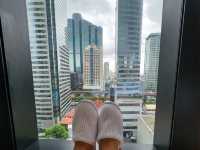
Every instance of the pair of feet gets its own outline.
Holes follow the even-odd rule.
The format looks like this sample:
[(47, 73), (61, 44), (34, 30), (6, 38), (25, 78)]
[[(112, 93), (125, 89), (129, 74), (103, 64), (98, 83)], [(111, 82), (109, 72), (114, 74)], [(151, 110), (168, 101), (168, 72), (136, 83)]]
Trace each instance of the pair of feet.
[(75, 143), (75, 150), (82, 150), (83, 147), (88, 147), (88, 150), (91, 149), (95, 149), (96, 143), (97, 142), (99, 143), (100, 149), (104, 150), (108, 149), (119, 150), (121, 144), (123, 140), (122, 129), (123, 125), (122, 123), (121, 114), (119, 109), (118, 106), (111, 102), (106, 103), (101, 107), (99, 111), (96, 108), (96, 107), (93, 102), (89, 101), (83, 101), (81, 102), (80, 102), (76, 109), (73, 121), (73, 126), (72, 130), (73, 134), (73, 139)]

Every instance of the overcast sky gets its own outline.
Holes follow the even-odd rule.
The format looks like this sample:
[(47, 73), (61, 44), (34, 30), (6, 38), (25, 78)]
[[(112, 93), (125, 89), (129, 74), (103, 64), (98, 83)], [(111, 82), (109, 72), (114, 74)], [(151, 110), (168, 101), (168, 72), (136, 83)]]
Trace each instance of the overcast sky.
[[(104, 63), (105, 62), (109, 62), (110, 64), (110, 68), (113, 72), (114, 71), (115, 65), (115, 14), (116, 0), (68, 0), (68, 17), (72, 17), (72, 13), (76, 12), (81, 13), (83, 18), (93, 23), (98, 26), (102, 26), (103, 28), (103, 35), (104, 33), (103, 40)], [(145, 38), (151, 33), (156, 32), (160, 32), (161, 25), (162, 3), (163, 0), (144, 0), (143, 13), (142, 39), (141, 58), (141, 74), (143, 74), (145, 43)]]

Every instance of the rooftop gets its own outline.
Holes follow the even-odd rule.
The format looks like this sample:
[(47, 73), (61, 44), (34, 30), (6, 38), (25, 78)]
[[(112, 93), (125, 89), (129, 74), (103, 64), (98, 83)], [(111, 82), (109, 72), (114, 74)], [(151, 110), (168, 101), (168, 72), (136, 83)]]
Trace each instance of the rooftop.
[[(59, 123), (59, 124), (68, 125), (72, 125), (73, 117), (74, 117), (75, 109), (72, 109), (71, 111), (66, 114), (64, 118), (62, 118), (62, 119)], [(103, 101), (99, 100), (97, 100), (96, 99), (95, 104), (98, 109), (103, 105)]]

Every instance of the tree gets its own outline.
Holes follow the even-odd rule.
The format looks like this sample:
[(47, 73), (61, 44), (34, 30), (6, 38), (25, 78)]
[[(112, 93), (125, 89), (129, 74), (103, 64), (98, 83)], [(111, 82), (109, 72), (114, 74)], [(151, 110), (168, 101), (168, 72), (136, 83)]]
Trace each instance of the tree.
[(85, 97), (83, 96), (79, 96), (74, 98), (76, 102), (79, 102), (85, 99)]
[(105, 101), (105, 97), (103, 96), (99, 96), (98, 99), (104, 102)]
[(87, 92), (83, 95), (86, 97), (91, 97), (93, 95), (91, 93)]
[(48, 138), (52, 138), (67, 139), (68, 137), (68, 131), (64, 126), (60, 125), (55, 125), (55, 126), (45, 129), (45, 137)]
[(144, 104), (156, 104), (156, 100), (154, 99), (146, 99), (144, 102)]

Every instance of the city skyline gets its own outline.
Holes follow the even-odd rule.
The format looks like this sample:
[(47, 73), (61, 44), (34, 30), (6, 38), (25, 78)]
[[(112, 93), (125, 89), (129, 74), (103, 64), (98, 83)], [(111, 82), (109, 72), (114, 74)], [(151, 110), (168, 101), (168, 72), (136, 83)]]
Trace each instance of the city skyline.
[[(116, 14), (113, 18), (117, 20), (114, 24), (116, 32), (113, 39), (115, 44), (112, 54), (115, 54), (110, 65), (114, 72), (112, 64), (116, 60), (116, 72), (114, 80), (103, 85), (103, 50), (105, 52), (103, 43), (111, 38), (103, 35), (108, 34), (113, 34), (114, 32), (106, 32), (100, 23), (94, 23), (89, 19), (84, 18), (81, 12), (74, 12), (71, 16), (60, 19), (58, 15), (60, 10), (57, 4), (54, 0), (51, 1), (55, 8), (50, 6), (50, 2), (45, 0), (41, 2), (33, 0), (27, 5), (30, 6), (28, 10), (30, 41), (33, 71), (34, 87), (36, 104), (36, 110), (39, 132), (60, 122), (60, 120), (66, 117), (67, 113), (83, 99), (91, 99), (103, 102), (106, 98), (107, 93), (113, 94), (111, 96), (119, 106), (123, 117), (124, 138), (130, 142), (137, 142), (137, 125), (138, 117), (141, 116), (143, 99), (142, 98), (143, 90), (140, 77), (141, 65), (142, 30), (143, 10), (143, 0), (118, 0), (117, 6), (115, 10)], [(80, 81), (78, 88), (73, 87), (74, 91), (71, 91), (72, 83)], [(62, 24), (59, 24), (58, 19), (66, 23), (64, 28)], [(111, 62), (105, 60), (109, 53), (104, 54), (104, 61), (109, 63)], [(109, 74), (109, 68), (108, 66), (105, 74)], [(86, 94), (84, 90), (89, 90)], [(114, 44), (110, 42), (111, 47)], [(113, 25), (111, 23), (109, 27)], [(62, 39), (60, 35), (62, 33)]]
[[(80, 0), (68, 0), (68, 19), (73, 13), (77, 12), (82, 14), (83, 18), (92, 22), (93, 23), (103, 27), (104, 31), (103, 41), (104, 49), (103, 53), (104, 55), (104, 62), (109, 62), (110, 66), (112, 72), (115, 71), (115, 16), (116, 0), (104, 0), (100, 1), (86, 0), (78, 1)], [(144, 60), (145, 44), (145, 40), (148, 35), (153, 32), (160, 32), (161, 27), (162, 1), (163, 0), (144, 0), (143, 4), (143, 22), (142, 31), (141, 52), (141, 68), (140, 72), (143, 76), (144, 70)]]

